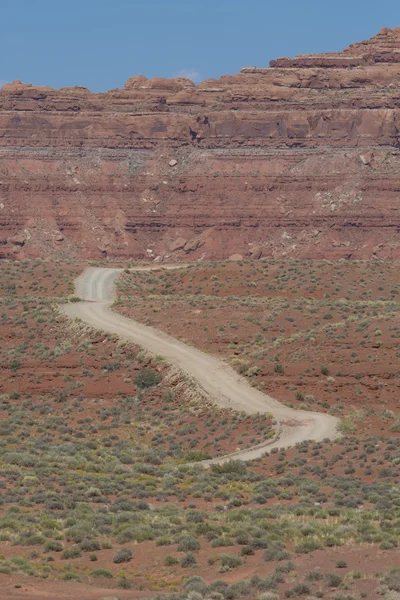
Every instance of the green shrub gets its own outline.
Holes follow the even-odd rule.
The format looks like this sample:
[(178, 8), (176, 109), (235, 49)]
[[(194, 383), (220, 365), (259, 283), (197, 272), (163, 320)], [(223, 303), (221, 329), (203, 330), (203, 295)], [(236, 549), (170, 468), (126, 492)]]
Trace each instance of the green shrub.
[(243, 581), (238, 581), (230, 585), (227, 591), (226, 596), (229, 600), (233, 599), (237, 599), (241, 598), (245, 596), (249, 596), (251, 588), (250, 582), (245, 580), (241, 580)]
[(198, 541), (195, 537), (189, 535), (182, 537), (181, 540), (180, 539), (177, 550), (180, 551), (184, 552), (193, 551), (197, 551), (200, 549), (200, 545)]
[(295, 552), (298, 554), (306, 554), (322, 548), (321, 544), (318, 541), (311, 538), (309, 538), (298, 543), (295, 548)]
[(400, 568), (392, 568), (384, 575), (383, 582), (387, 585), (389, 589), (393, 591), (400, 592)]
[(113, 562), (117, 564), (121, 563), (128, 562), (132, 559), (133, 555), (132, 550), (128, 548), (121, 548), (115, 555), (113, 559)]
[(164, 565), (167, 566), (173, 566), (179, 564), (179, 559), (176, 557), (172, 555), (167, 555), (164, 560)]
[(68, 559), (78, 558), (82, 556), (81, 552), (79, 548), (80, 547), (74, 547), (68, 548), (64, 550), (61, 556), (61, 558), (65, 560)]
[(325, 577), (326, 583), (328, 587), (338, 587), (340, 586), (342, 582), (342, 578), (338, 575), (334, 573), (327, 573)]
[(69, 572), (63, 574), (62, 579), (65, 581), (81, 581), (81, 580), (80, 576), (75, 573)]
[(352, 433), (356, 430), (356, 426), (353, 423), (349, 418), (346, 418), (341, 420), (337, 427), (338, 431), (344, 435)]
[(186, 593), (195, 592), (202, 595), (206, 595), (208, 591), (208, 587), (205, 581), (201, 576), (194, 575), (191, 576), (184, 582), (183, 587)]
[(245, 474), (247, 470), (245, 463), (239, 460), (230, 460), (222, 464), (215, 464), (211, 465), (212, 472), (219, 474), (224, 474), (235, 473), (240, 475)]
[(85, 539), (79, 544), (79, 548), (84, 552), (87, 552), (98, 551), (101, 549), (100, 545), (98, 541), (94, 539)]
[(136, 384), (139, 389), (143, 389), (155, 386), (159, 384), (162, 378), (157, 372), (150, 368), (143, 368), (137, 376), (135, 380)]
[(132, 588), (132, 584), (130, 580), (125, 577), (121, 577), (118, 581), (117, 586), (121, 589), (130, 589)]
[(195, 555), (191, 552), (188, 552), (188, 553), (184, 555), (180, 563), (183, 568), (187, 568), (188, 567), (193, 566), (197, 563)]
[(99, 577), (111, 579), (113, 578), (113, 574), (109, 570), (102, 568), (94, 570), (90, 574), (94, 577)]
[(221, 557), (221, 563), (222, 567), (228, 567), (230, 570), (239, 566), (243, 563), (242, 559), (238, 556), (223, 554)]
[(318, 570), (313, 570), (306, 574), (305, 579), (308, 581), (312, 582), (319, 581), (323, 579), (323, 574)]
[(311, 589), (310, 587), (303, 583), (297, 583), (292, 589), (288, 590), (284, 593), (286, 598), (297, 597), (311, 594)]
[(12, 359), (10, 362), (10, 370), (14, 372), (18, 370), (20, 367), (20, 362), (16, 359)]
[(62, 543), (58, 541), (54, 540), (50, 540), (45, 544), (44, 551), (45, 553), (52, 552), (62, 552), (64, 548)]
[(269, 543), (263, 554), (263, 558), (265, 562), (276, 561), (280, 561), (290, 559), (290, 553), (284, 548), (283, 544), (279, 542)]

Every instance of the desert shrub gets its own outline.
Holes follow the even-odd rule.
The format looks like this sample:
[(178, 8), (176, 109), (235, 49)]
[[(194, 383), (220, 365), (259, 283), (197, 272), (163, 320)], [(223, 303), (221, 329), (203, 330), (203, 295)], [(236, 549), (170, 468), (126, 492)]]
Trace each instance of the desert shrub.
[(179, 559), (176, 557), (172, 555), (167, 555), (164, 560), (164, 565), (167, 566), (173, 566), (179, 564)]
[(229, 587), (228, 583), (222, 580), (216, 580), (209, 585), (210, 589), (213, 594), (219, 594), (223, 596), (224, 598), (226, 595), (226, 593)]
[(89, 574), (94, 577), (95, 577), (111, 579), (113, 578), (113, 574), (109, 570), (102, 568), (94, 570)]
[(264, 549), (268, 548), (268, 543), (265, 539), (259, 538), (253, 538), (250, 542), (251, 547), (254, 549)]
[(306, 574), (305, 579), (308, 581), (312, 582), (319, 581), (323, 579), (323, 575), (320, 571), (316, 570), (313, 570)]
[(143, 368), (137, 376), (135, 380), (136, 384), (138, 388), (143, 389), (155, 386), (159, 384), (162, 378), (161, 375), (152, 369), (148, 368)]
[(119, 579), (118, 580), (117, 584), (118, 588), (123, 589), (130, 589), (132, 588), (132, 584), (131, 581), (124, 576)]
[(127, 498), (118, 498), (113, 504), (110, 508), (110, 512), (117, 513), (117, 512), (126, 511), (133, 511), (135, 508), (135, 503), (131, 500)]
[(186, 454), (184, 458), (185, 462), (199, 462), (213, 458), (212, 457), (212, 455), (208, 453), (201, 451), (191, 450)]
[(80, 576), (75, 573), (71, 572), (67, 572), (63, 574), (62, 579), (65, 581), (81, 581), (81, 580)]
[(250, 546), (243, 546), (241, 550), (241, 556), (247, 556), (254, 555), (254, 549)]
[(125, 529), (118, 534), (117, 539), (118, 543), (123, 544), (129, 542), (136, 541), (140, 543), (146, 540), (153, 540), (155, 536), (155, 533), (152, 529), (144, 527), (129, 527)]
[(340, 422), (337, 427), (338, 431), (344, 435), (352, 433), (356, 430), (356, 426), (353, 423), (349, 418), (345, 418), (340, 421)]
[(258, 596), (256, 600), (279, 600), (279, 595), (274, 592), (265, 592)]
[(323, 365), (321, 365), (320, 370), (322, 375), (328, 376), (329, 374), (329, 370), (327, 366)]
[(79, 544), (79, 548), (84, 552), (89, 552), (98, 551), (101, 549), (100, 544), (97, 540), (93, 539), (85, 539)]
[(345, 560), (341, 559), (336, 562), (336, 567), (339, 568), (346, 568), (347, 566), (347, 562)]
[(278, 374), (282, 374), (284, 373), (284, 369), (282, 365), (280, 363), (276, 363), (274, 367), (274, 372)]
[(156, 543), (155, 541), (156, 546), (167, 546), (173, 544), (174, 542), (173, 538), (165, 535), (156, 539)]
[(251, 589), (251, 585), (249, 581), (243, 580), (245, 581), (238, 581), (230, 585), (226, 592), (225, 596), (226, 596), (227, 600), (235, 600), (244, 596), (248, 596)]
[(186, 592), (196, 592), (204, 596), (208, 591), (208, 587), (204, 579), (199, 576), (195, 575), (190, 577), (184, 582), (183, 587)]
[(312, 552), (316, 550), (321, 549), (321, 545), (318, 541), (311, 538), (304, 539), (306, 540), (301, 541), (297, 544), (295, 548), (295, 552), (298, 554), (306, 554)]
[(10, 452), (5, 454), (3, 458), (6, 463), (13, 464), (18, 466), (27, 467), (34, 467), (36, 462), (35, 457), (25, 452)]
[(192, 510), (188, 512), (186, 519), (188, 522), (199, 523), (203, 523), (205, 519), (205, 515), (201, 512), (196, 510)]
[(269, 543), (263, 554), (264, 561), (268, 562), (273, 561), (280, 561), (285, 560), (290, 558), (290, 554), (285, 548), (283, 544), (279, 542)]
[(178, 545), (178, 551), (184, 552), (193, 551), (197, 551), (200, 549), (200, 545), (198, 541), (195, 537), (188, 535), (183, 537), (182, 537)]
[(284, 593), (286, 598), (297, 597), (305, 595), (309, 595), (311, 592), (311, 588), (304, 583), (297, 583), (292, 589), (288, 590)]
[(63, 551), (63, 545), (61, 542), (54, 540), (50, 540), (45, 544), (44, 551), (45, 553), (52, 552), (59, 552)]
[(68, 559), (78, 558), (82, 556), (81, 552), (79, 548), (80, 547), (74, 547), (68, 548), (64, 550), (61, 556), (61, 558), (65, 560)]
[(121, 548), (115, 555), (113, 559), (113, 562), (117, 564), (121, 563), (128, 562), (132, 559), (133, 555), (132, 550), (128, 548)]
[(222, 547), (233, 546), (234, 544), (233, 540), (230, 538), (223, 536), (213, 539), (212, 544), (211, 544), (213, 548)]
[(12, 359), (10, 362), (10, 370), (14, 372), (18, 370), (20, 367), (20, 361), (19, 361), (16, 359)]
[(221, 566), (223, 567), (227, 567), (230, 569), (235, 568), (241, 565), (242, 565), (242, 559), (238, 556), (230, 555), (226, 554), (222, 554), (221, 559)]
[(67, 541), (71, 541), (75, 543), (80, 543), (89, 538), (91, 533), (91, 527), (89, 523), (83, 522), (69, 528), (66, 533), (66, 537)]
[(227, 474), (231, 473), (240, 474), (245, 474), (247, 469), (245, 463), (239, 460), (230, 460), (222, 464), (213, 464), (211, 467), (213, 473), (220, 474)]
[(197, 563), (195, 555), (191, 552), (189, 552), (183, 556), (180, 563), (183, 568), (187, 568), (188, 567), (193, 566)]
[(387, 585), (389, 589), (393, 591), (400, 592), (400, 568), (392, 568), (386, 573), (385, 574), (383, 578), (383, 582)]
[(326, 583), (328, 587), (338, 587), (340, 586), (342, 582), (342, 578), (336, 574), (334, 573), (327, 573), (325, 577)]

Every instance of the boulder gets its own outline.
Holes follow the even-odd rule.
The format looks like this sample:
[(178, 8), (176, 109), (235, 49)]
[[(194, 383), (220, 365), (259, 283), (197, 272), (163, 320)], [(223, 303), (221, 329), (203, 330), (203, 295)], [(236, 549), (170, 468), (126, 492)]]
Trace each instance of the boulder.
[(374, 155), (372, 151), (369, 151), (365, 153), (361, 155), (360, 154), (360, 159), (363, 165), (368, 166), (370, 166), (373, 159)]
[(184, 249), (185, 253), (188, 253), (196, 251), (197, 249), (203, 245), (204, 245), (204, 241), (198, 238), (196, 238), (189, 241), (185, 244)]
[(254, 260), (258, 260), (261, 258), (262, 254), (262, 248), (256, 247), (252, 249), (251, 254), (251, 259)]
[(174, 251), (180, 250), (184, 248), (187, 242), (187, 240), (181, 237), (180, 237), (171, 243), (169, 248), (171, 252), (176, 252)]

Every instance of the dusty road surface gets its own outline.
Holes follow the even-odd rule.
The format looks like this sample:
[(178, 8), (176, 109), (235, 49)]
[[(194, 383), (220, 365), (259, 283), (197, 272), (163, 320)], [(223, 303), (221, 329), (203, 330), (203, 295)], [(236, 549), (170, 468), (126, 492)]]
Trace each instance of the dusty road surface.
[[(79, 318), (92, 326), (118, 335), (137, 344), (155, 354), (161, 355), (195, 379), (215, 404), (250, 413), (271, 413), (277, 422), (277, 434), (276, 438), (258, 446), (204, 462), (204, 466), (216, 463), (220, 464), (232, 458), (247, 460), (258, 458), (267, 450), (274, 448), (286, 448), (306, 440), (321, 441), (326, 438), (333, 439), (338, 436), (337, 429), (338, 419), (328, 414), (295, 410), (287, 407), (271, 397), (253, 388), (222, 360), (185, 344), (166, 334), (132, 320), (119, 315), (110, 309), (114, 294), (114, 284), (120, 270), (108, 268), (87, 268), (76, 282), (76, 294), (85, 301), (61, 306), (62, 311), (71, 318)], [(177, 268), (172, 266), (156, 268)]]

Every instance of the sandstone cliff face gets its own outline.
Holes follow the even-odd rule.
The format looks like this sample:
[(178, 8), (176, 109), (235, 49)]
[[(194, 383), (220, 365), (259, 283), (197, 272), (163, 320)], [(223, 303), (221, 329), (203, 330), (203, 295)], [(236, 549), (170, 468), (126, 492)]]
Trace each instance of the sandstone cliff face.
[(378, 258), (400, 258), (400, 109), (400, 29), (384, 29), (373, 39), (353, 45), (341, 53), (278, 58), (267, 68), (245, 67), (240, 74), (206, 81), (197, 86), (187, 79), (147, 79), (139, 75), (128, 80), (124, 88), (95, 95), (85, 88), (50, 89), (15, 82), (0, 89), (0, 257), (29, 257), (153, 259), (227, 258), (234, 254), (245, 257)]

